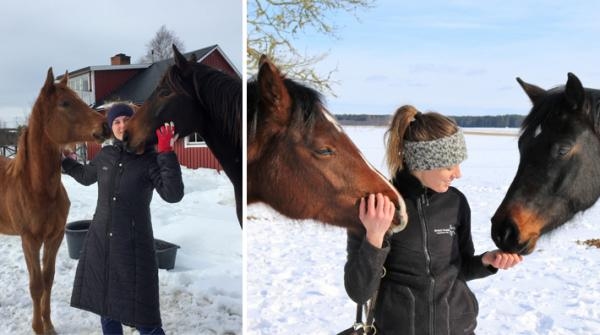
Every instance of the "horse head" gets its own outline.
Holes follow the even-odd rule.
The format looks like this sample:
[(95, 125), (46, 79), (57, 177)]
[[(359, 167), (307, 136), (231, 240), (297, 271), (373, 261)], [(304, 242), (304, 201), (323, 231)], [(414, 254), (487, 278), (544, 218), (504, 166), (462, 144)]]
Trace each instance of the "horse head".
[(592, 206), (600, 196), (600, 141), (599, 137), (600, 123), (599, 109), (600, 103), (600, 91), (583, 87), (579, 79), (569, 72), (566, 86), (546, 90), (516, 78), (533, 103), (533, 107), (524, 121), (518, 143), (520, 158), (518, 169), (504, 199), (492, 218), (492, 238), (498, 247), (506, 251), (528, 254), (533, 251), (539, 237), (569, 221), (575, 214)]
[(155, 89), (150, 96), (129, 121), (125, 141), (128, 148), (139, 149), (143, 147), (145, 142), (154, 135), (154, 131), (163, 123), (173, 121), (180, 121), (175, 123), (176, 131), (182, 138), (198, 130), (199, 126), (205, 123), (202, 119), (203, 113), (198, 113), (199, 105), (194, 94), (195, 90), (193, 76), (194, 69), (197, 64), (194, 56), (187, 61), (173, 44), (175, 64), (168, 68)]
[(38, 111), (43, 114), (42, 116), (45, 126), (45, 133), (52, 142), (61, 145), (85, 141), (95, 141), (100, 142), (109, 137), (111, 132), (106, 123), (105, 117), (91, 108), (67, 85), (68, 81), (68, 71), (58, 83), (55, 83), (55, 79), (53, 73), (52, 68), (49, 68), (44, 86), (42, 88), (35, 106), (44, 106)]
[(403, 200), (391, 184), (368, 163), (355, 145), (323, 105), (320, 95), (315, 91), (284, 77), (270, 60), (263, 56), (256, 81), (248, 83), (248, 110), (247, 187), (248, 203), (264, 202), (286, 216), (296, 219), (313, 219), (329, 224), (346, 228), (356, 233), (365, 231), (358, 217), (358, 205), (361, 198), (371, 193), (382, 193), (392, 200), (398, 210), (393, 221), (394, 228), (399, 231), (404, 227), (406, 216)]

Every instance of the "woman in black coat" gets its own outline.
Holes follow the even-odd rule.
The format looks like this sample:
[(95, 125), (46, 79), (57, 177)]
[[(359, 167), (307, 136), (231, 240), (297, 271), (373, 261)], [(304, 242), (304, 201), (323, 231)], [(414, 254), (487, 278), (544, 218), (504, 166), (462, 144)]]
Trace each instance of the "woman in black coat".
[(404, 106), (397, 110), (387, 134), (387, 160), (393, 183), (405, 200), (407, 206), (408, 224), (405, 230), (391, 235), (387, 233), (395, 210), (393, 204), (380, 194), (370, 196), (360, 204), (359, 216), (365, 228), (365, 234), (358, 236), (349, 233), (347, 246), (348, 258), (345, 267), (345, 284), (347, 293), (356, 303), (364, 304), (378, 290), (374, 312), (377, 334), (434, 335), (474, 334), (478, 309), (477, 300), (467, 285), (466, 281), (491, 275), (499, 269), (510, 268), (522, 260), (521, 256), (496, 250), (475, 256), (471, 234), (470, 209), (467, 200), (461, 192), (450, 186), (452, 181), (461, 176), (459, 164), (466, 158), (466, 147), (462, 132), (452, 120), (436, 113), (422, 114), (411, 106)]
[(115, 140), (113, 144), (105, 146), (89, 164), (84, 166), (70, 158), (65, 158), (62, 163), (63, 170), (84, 186), (98, 182), (98, 199), (95, 213), (85, 240), (77, 268), (71, 301), (71, 306), (100, 314), (104, 334), (122, 334), (122, 324), (136, 327), (143, 334), (163, 334), (159, 306), (158, 269), (155, 257), (153, 232), (151, 222), (150, 204), (154, 188), (165, 201), (173, 203), (181, 200), (183, 196), (183, 185), (180, 166), (172, 148), (177, 136), (172, 125), (163, 127), (157, 131), (158, 141), (158, 154), (151, 145), (141, 154), (129, 153), (124, 147), (122, 141), (127, 123), (133, 112), (130, 106), (125, 104), (114, 104), (108, 112), (107, 120), (112, 129)]

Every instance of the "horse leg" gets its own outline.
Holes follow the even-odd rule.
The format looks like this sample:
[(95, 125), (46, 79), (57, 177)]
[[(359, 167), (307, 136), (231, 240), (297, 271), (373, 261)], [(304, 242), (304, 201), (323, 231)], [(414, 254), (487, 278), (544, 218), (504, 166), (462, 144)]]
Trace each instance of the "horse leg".
[(43, 334), (43, 324), (41, 314), (41, 299), (44, 288), (44, 284), (42, 280), (40, 261), (40, 252), (42, 241), (37, 239), (29, 233), (26, 233), (21, 236), (22, 242), (22, 246), (29, 274), (29, 283), (30, 293), (33, 303), (33, 314), (32, 327), (36, 334)]
[(63, 230), (59, 234), (50, 238), (44, 242), (44, 250), (42, 262), (43, 266), (42, 273), (44, 288), (41, 301), (41, 313), (43, 320), (44, 330), (44, 334), (48, 335), (52, 334), (56, 334), (51, 319), (51, 293), (53, 285), (55, 270), (56, 256), (64, 235)]

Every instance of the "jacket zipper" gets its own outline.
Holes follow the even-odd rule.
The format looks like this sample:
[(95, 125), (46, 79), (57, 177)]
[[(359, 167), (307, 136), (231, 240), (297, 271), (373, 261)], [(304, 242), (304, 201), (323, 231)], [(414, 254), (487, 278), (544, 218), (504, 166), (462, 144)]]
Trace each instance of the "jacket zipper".
[(426, 265), (426, 272), (429, 278), (430, 283), (428, 295), (429, 323), (429, 334), (434, 334), (434, 326), (435, 314), (433, 301), (434, 297), (435, 280), (431, 274), (431, 257), (428, 248), (428, 231), (427, 227), (424, 213), (423, 206), (429, 206), (428, 201), (426, 193), (422, 194), (417, 202), (419, 216), (422, 228), (423, 238), (423, 249), (425, 257)]

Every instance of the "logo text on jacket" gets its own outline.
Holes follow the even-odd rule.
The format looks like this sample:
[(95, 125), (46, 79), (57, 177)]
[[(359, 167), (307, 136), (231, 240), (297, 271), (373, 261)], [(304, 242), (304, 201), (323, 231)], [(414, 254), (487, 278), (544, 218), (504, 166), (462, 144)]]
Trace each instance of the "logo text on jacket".
[(452, 237), (456, 234), (455, 230), (455, 226), (451, 225), (450, 224), (448, 228), (442, 228), (434, 229), (434, 233), (438, 235), (442, 235), (446, 234), (451, 236)]

